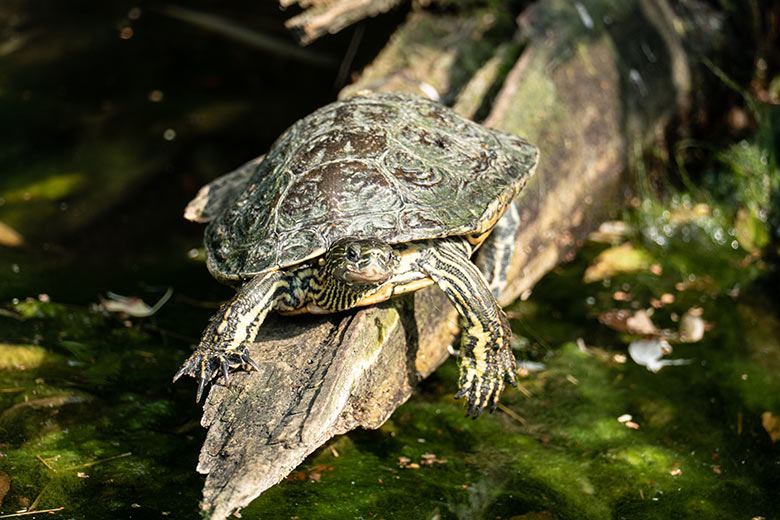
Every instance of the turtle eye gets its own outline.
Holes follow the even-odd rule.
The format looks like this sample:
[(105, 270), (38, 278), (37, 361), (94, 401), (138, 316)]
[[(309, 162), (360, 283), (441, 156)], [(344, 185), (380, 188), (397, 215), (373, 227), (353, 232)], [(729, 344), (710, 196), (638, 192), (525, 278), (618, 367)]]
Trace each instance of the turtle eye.
[(345, 255), (347, 259), (351, 262), (356, 262), (359, 258), (359, 253), (355, 247), (351, 245), (346, 248)]

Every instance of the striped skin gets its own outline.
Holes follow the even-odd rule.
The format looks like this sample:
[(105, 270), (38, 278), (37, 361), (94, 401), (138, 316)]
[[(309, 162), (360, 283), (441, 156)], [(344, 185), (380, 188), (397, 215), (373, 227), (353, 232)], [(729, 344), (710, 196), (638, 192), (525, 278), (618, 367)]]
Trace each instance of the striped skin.
[(298, 307), (303, 299), (303, 293), (299, 278), (291, 278), (281, 271), (273, 271), (255, 277), (242, 286), (235, 296), (229, 301), (221, 306), (218, 312), (212, 317), (203, 333), (199, 346), (173, 377), (173, 381), (186, 374), (195, 377), (198, 382), (196, 402), (200, 401), (205, 384), (215, 376), (221, 367), (227, 381), (229, 377), (229, 369), (236, 366), (258, 368), (247, 352), (245, 342), (252, 341), (269, 311), (274, 308), (287, 306)]
[(376, 293), (378, 289), (392, 277), (400, 261), (399, 254), (388, 244), (380, 240), (347, 238), (335, 242), (319, 262), (319, 272), (308, 280), (310, 302), (306, 306), (307, 311), (315, 313), (335, 312), (349, 309), (361, 305), (362, 300)]
[(467, 396), (468, 404), (467, 414), (476, 418), (486, 406), (494, 410), (506, 381), (516, 384), (516, 367), (510, 344), (511, 334), (506, 316), (497, 303), (481, 272), (469, 261), (473, 247), (466, 237), (457, 237), (419, 241), (391, 246), (380, 240), (349, 238), (337, 241), (319, 260), (291, 269), (266, 272), (248, 281), (229, 302), (223, 305), (207, 326), (198, 347), (174, 376), (174, 381), (185, 374), (195, 377), (199, 383), (196, 401), (200, 400), (205, 384), (221, 370), (228, 380), (230, 368), (258, 368), (248, 354), (246, 345), (254, 339), (268, 312), (273, 309), (286, 314), (302, 312), (329, 313), (372, 304), (436, 283), (452, 301), (460, 315), (463, 332), (461, 336), (459, 389), (455, 398)]
[(485, 243), (481, 248), (475, 262), (479, 269), (484, 275), (488, 285), (495, 298), (499, 298), (507, 282), (507, 274), (515, 248), (515, 240), (520, 224), (520, 216), (516, 206), (511, 203), (490, 234), (491, 240)]
[[(174, 381), (186, 374), (198, 379), (196, 402), (200, 401), (205, 384), (222, 370), (227, 381), (231, 367), (258, 367), (249, 356), (246, 345), (255, 338), (268, 312), (274, 310), (290, 314), (298, 312), (327, 313), (340, 311), (367, 304), (360, 302), (378, 292), (388, 282), (399, 262), (399, 256), (390, 245), (378, 240), (349, 238), (337, 241), (315, 265), (305, 265), (297, 269), (266, 272), (251, 279), (241, 287), (235, 296), (221, 307), (216, 315), (212, 317), (202, 335), (199, 345), (174, 376)], [(350, 260), (350, 254), (356, 255)]]
[(490, 407), (490, 412), (494, 411), (506, 380), (516, 387), (516, 364), (511, 348), (511, 331), (506, 315), (496, 301), (483, 275), (470, 260), (471, 248), (467, 241), (457, 238), (448, 238), (431, 243), (422, 253), (418, 262), (420, 269), (433, 279), (451, 300), (460, 315), (462, 332), (461, 336), (459, 389), (454, 398), (467, 396), (468, 404), (467, 416), (477, 417), (485, 407)]

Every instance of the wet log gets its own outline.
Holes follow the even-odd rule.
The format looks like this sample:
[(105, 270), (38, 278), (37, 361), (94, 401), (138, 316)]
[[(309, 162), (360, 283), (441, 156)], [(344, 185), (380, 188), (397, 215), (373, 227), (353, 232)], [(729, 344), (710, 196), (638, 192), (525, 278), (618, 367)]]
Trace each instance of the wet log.
[[(472, 117), (495, 99), (485, 124), (524, 136), (540, 147), (542, 159), (536, 175), (517, 202), (522, 222), (502, 303), (507, 304), (530, 290), (543, 274), (573, 253), (589, 232), (618, 209), (626, 196), (625, 176), (629, 163), (650, 139), (657, 138), (671, 118), (690, 107), (701, 58), (714, 55), (720, 19), (697, 2), (654, 0), (570, 2), (557, 0), (534, 3), (519, 19), (522, 48), (511, 41), (493, 47), (494, 55), (482, 56), (480, 70), (463, 72), (464, 55), (475, 52), (491, 21), (472, 16), (437, 15), (415, 10), (359, 81), (347, 90), (368, 88), (432, 93)], [(448, 348), (457, 333), (456, 313), (443, 293), (434, 287), (370, 308), (324, 317), (276, 317), (265, 324), (250, 351), (261, 370), (233, 375), (228, 386), (220, 379), (211, 387), (201, 424), (208, 429), (197, 470), (207, 474), (202, 507), (209, 518), (221, 519), (247, 504), (292, 471), (304, 458), (329, 439), (357, 427), (377, 428), (413, 393), (416, 384), (431, 373), (448, 357)]]

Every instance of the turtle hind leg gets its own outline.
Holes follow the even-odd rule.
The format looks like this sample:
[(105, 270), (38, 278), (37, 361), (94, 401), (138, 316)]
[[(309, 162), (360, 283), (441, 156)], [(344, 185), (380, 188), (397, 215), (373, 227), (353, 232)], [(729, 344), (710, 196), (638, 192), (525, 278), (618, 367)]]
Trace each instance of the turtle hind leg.
[(463, 239), (445, 239), (430, 243), (418, 262), (419, 268), (431, 277), (452, 301), (460, 315), (461, 332), (459, 390), (454, 397), (467, 397), (467, 416), (478, 417), (484, 408), (489, 407), (491, 412), (495, 410), (506, 382), (516, 386), (516, 365), (511, 348), (511, 330), (505, 314), (496, 301), (482, 274), (469, 259), (471, 248)]
[(199, 402), (206, 384), (221, 371), (228, 382), (230, 369), (238, 367), (259, 369), (258, 365), (250, 357), (246, 346), (256, 335), (268, 312), (283, 302), (285, 306), (295, 306), (301, 292), (296, 289), (296, 277), (280, 271), (272, 271), (255, 277), (243, 285), (232, 299), (221, 306), (216, 315), (212, 317), (202, 335), (199, 345), (193, 353), (183, 364), (173, 377), (173, 382), (185, 374), (193, 377), (199, 382), (195, 402)]
[(507, 274), (515, 248), (515, 242), (520, 224), (520, 216), (515, 204), (513, 202), (499, 220), (490, 235), (477, 253), (475, 262), (484, 276), (489, 287), (495, 298), (499, 299), (507, 283)]

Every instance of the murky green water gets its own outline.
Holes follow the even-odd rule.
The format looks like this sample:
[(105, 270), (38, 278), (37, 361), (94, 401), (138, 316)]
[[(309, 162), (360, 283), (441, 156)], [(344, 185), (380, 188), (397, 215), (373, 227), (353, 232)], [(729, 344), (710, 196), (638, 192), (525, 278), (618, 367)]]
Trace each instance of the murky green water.
[[(219, 301), (231, 293), (210, 278), (197, 254), (202, 230), (181, 220), (181, 209), (202, 182), (261, 152), (288, 123), (331, 98), (335, 71), (294, 66), (129, 4), (90, 6), (89, 17), (75, 5), (60, 13), (33, 3), (0, 5), (4, 32), (0, 41), (0, 117), (7, 139), (0, 140), (0, 269), (0, 514), (60, 508), (53, 518), (195, 518), (203, 480), (194, 470), (203, 436), (191, 383), (169, 383)], [(690, 188), (668, 188), (662, 202), (648, 195), (622, 216), (625, 227), (612, 244), (590, 241), (573, 262), (561, 266), (538, 283), (531, 297), (508, 308), (522, 348), (517, 357), (544, 365), (505, 393), (500, 411), (475, 421), (464, 418), (462, 404), (450, 397), (458, 376), (454, 362), (448, 362), (378, 431), (357, 431), (335, 439), (241, 513), (246, 518), (454, 518), (590, 519), (613, 518), (775, 518), (780, 516), (780, 441), (780, 377), (780, 322), (776, 240), (772, 243), (779, 174), (771, 151), (778, 138), (778, 111), (763, 107), (758, 129), (739, 141), (707, 145), (709, 159), (695, 163)], [(673, 338), (690, 310), (707, 328), (699, 342), (671, 342), (674, 350), (664, 358), (690, 360), (654, 373), (633, 361), (627, 346), (639, 337), (613, 316), (650, 309), (657, 336)], [(174, 296), (153, 317), (137, 318), (107, 313), (95, 305), (111, 291), (155, 303), (171, 286)], [(261, 12), (253, 22), (279, 31), (277, 15)], [(338, 54), (348, 38), (317, 49)], [(610, 249), (623, 242), (633, 249)]]

